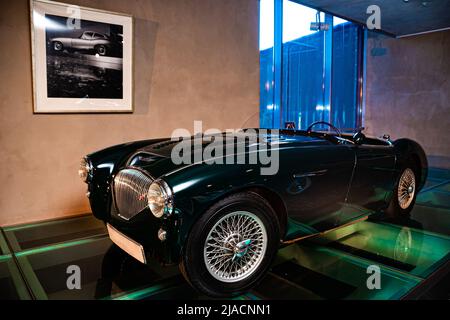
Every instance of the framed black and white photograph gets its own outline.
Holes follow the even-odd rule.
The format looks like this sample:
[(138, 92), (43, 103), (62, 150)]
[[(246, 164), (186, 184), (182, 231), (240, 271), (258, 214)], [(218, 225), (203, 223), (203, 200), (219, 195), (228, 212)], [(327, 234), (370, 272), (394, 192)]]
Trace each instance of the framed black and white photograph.
[(71, 113), (94, 112), (133, 112), (133, 18), (128, 15), (81, 7), (74, 5), (42, 0), (30, 0), (31, 20), (33, 71), (34, 113)]

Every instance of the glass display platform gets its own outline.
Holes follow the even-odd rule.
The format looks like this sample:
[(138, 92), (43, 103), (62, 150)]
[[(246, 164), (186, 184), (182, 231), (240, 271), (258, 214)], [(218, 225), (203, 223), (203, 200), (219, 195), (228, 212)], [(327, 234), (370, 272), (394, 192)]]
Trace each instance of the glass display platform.
[[(418, 196), (416, 204), (410, 218), (399, 221), (386, 220), (380, 215), (329, 233), (281, 248), (269, 273), (257, 287), (236, 299), (252, 300), (261, 299), (450, 299), (450, 171), (431, 168), (427, 184)], [(177, 266), (163, 268), (155, 262), (145, 266), (125, 254), (110, 242), (104, 224), (89, 215), (10, 227), (0, 228), (0, 300), (13, 299), (208, 299), (191, 288), (179, 273)], [(69, 290), (67, 286), (67, 268), (72, 265), (79, 266), (81, 271), (81, 289)], [(381, 273), (381, 289), (367, 289), (368, 266), (379, 266)]]

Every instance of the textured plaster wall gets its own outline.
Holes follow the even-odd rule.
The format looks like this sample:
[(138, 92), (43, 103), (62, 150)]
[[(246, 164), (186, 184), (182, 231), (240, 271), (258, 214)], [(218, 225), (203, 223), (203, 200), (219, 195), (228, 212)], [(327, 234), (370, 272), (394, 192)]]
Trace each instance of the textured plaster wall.
[[(381, 36), (371, 36), (368, 41), (367, 64), (367, 93), (365, 120), (365, 126), (370, 134), (381, 135), (388, 132), (394, 139), (404, 137), (412, 138), (420, 143), (428, 154), (431, 165), (450, 168), (450, 31), (444, 31), (400, 39), (394, 39)], [(386, 50), (384, 55), (376, 54)]]
[(70, 0), (72, 4), (131, 14), (135, 17), (135, 113), (129, 114), (33, 115), (32, 110), (32, 88), (29, 7), (28, 0), (0, 1), (0, 82), (0, 225), (8, 225), (89, 212), (84, 185), (77, 176), (79, 160), (84, 154), (107, 146), (132, 140), (169, 136), (173, 129), (181, 127), (193, 130), (193, 120), (203, 120), (206, 127), (237, 128), (244, 124), (249, 127), (258, 126), (259, 82), (258, 21), (258, 0), (96, 0), (92, 1)]

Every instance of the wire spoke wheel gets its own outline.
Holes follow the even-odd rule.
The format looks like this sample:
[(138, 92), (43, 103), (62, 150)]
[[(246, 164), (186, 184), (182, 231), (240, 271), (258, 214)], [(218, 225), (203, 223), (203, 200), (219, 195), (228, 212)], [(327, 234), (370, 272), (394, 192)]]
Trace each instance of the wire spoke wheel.
[(413, 200), (415, 195), (416, 187), (415, 175), (413, 171), (409, 168), (405, 169), (400, 178), (398, 186), (398, 191), (397, 193), (399, 206), (403, 209), (408, 209), (411, 204)]
[(410, 228), (406, 227), (403, 227), (397, 237), (394, 250), (394, 257), (397, 261), (406, 262), (409, 257), (411, 249), (412, 249), (412, 234)]
[(207, 236), (204, 246), (204, 261), (208, 271), (216, 279), (223, 282), (237, 282), (247, 278), (256, 270), (263, 260), (267, 246), (267, 234), (266, 229), (263, 223), (255, 214), (245, 211), (237, 211), (228, 214), (223, 217), (212, 227)]

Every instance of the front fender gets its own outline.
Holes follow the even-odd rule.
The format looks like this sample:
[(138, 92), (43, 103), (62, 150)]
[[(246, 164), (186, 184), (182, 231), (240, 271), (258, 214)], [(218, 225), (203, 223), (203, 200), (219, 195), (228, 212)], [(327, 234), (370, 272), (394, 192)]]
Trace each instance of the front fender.
[(266, 189), (279, 196), (278, 192), (270, 187), (272, 185), (269, 179), (275, 179), (275, 176), (261, 176), (259, 165), (217, 165), (198, 164), (186, 167), (173, 173), (169, 173), (162, 177), (171, 187), (174, 195), (175, 213), (179, 215), (180, 224), (179, 227), (178, 243), (181, 249), (188, 236), (193, 225), (204, 212), (216, 202), (230, 194), (253, 188)]
[(65, 38), (55, 38), (51, 40), (52, 43), (57, 42), (61, 42), (65, 47), (67, 46), (71, 46), (71, 39)]
[(104, 220), (108, 218), (110, 211), (110, 204), (111, 198), (110, 185), (112, 177), (127, 160), (129, 156), (137, 150), (147, 145), (165, 140), (166, 139), (155, 139), (151, 140), (147, 140), (137, 141), (116, 145), (90, 154), (86, 156), (91, 163), (93, 172), (92, 175), (92, 179), (88, 183), (89, 199), (93, 215), (99, 219)]

